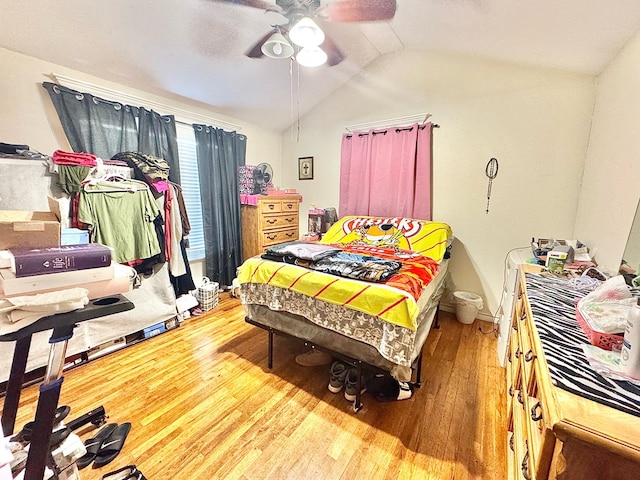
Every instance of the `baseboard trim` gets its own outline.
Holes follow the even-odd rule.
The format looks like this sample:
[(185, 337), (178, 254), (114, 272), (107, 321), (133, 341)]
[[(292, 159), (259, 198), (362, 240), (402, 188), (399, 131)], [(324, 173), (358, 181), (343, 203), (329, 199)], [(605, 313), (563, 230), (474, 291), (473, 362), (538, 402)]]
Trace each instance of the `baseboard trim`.
[[(479, 312), (476, 317), (476, 319), (493, 324), (498, 322), (494, 318), (494, 317), (487, 313)], [(455, 305), (448, 303), (440, 302), (440, 309), (447, 312), (455, 314)]]

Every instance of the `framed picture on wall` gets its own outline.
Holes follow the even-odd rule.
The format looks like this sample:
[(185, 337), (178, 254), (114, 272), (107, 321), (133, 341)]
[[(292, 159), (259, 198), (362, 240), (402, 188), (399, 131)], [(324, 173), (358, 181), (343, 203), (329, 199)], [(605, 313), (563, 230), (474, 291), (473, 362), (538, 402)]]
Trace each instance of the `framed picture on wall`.
[(299, 180), (311, 180), (314, 178), (313, 165), (313, 157), (300, 157), (298, 160), (299, 176)]

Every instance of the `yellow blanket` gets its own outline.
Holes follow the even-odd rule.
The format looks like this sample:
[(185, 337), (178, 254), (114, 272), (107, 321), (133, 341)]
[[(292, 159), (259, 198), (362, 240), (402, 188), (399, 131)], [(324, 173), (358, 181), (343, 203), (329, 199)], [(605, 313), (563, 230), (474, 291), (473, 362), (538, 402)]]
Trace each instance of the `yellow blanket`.
[(292, 291), (335, 304), (343, 306), (376, 316), (388, 322), (415, 330), (418, 311), (417, 301), (407, 292), (386, 285), (366, 282), (326, 274), (295, 265), (264, 260), (259, 257), (254, 257), (245, 261), (239, 269), (238, 279), (240, 283), (257, 283), (269, 285)]
[(452, 233), (450, 227), (443, 223), (400, 218), (385, 219), (373, 217), (353, 217), (345, 217), (331, 227), (323, 238), (322, 243), (329, 243), (348, 251), (400, 261), (403, 267), (385, 283), (372, 283), (340, 277), (311, 270), (297, 265), (275, 262), (255, 257), (247, 260), (239, 269), (238, 279), (240, 283), (255, 283), (269, 285), (298, 293), (369, 314), (396, 325), (415, 330), (419, 310), (417, 302), (423, 290), (434, 277), (443, 258)]

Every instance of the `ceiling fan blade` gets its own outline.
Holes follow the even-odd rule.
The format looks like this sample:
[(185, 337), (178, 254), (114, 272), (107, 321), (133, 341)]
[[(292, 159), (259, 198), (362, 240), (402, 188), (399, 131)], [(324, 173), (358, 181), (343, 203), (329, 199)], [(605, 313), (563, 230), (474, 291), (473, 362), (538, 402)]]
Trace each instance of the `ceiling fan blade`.
[(388, 20), (392, 19), (395, 15), (396, 9), (396, 0), (338, 0), (329, 4), (323, 12), (327, 19), (334, 22), (368, 22)]
[(211, 0), (216, 1), (220, 3), (228, 3), (241, 5), (260, 9), (265, 10), (275, 10), (279, 8), (272, 3), (264, 0)]
[(252, 58), (260, 58), (264, 56), (264, 55), (261, 49), (263, 45), (273, 34), (276, 30), (271, 30), (263, 37), (252, 47), (245, 53), (246, 56)]
[(342, 52), (329, 36), (325, 34), (325, 38), (324, 42), (319, 46), (327, 55), (327, 65), (332, 66), (336, 65), (343, 61), (345, 57)]

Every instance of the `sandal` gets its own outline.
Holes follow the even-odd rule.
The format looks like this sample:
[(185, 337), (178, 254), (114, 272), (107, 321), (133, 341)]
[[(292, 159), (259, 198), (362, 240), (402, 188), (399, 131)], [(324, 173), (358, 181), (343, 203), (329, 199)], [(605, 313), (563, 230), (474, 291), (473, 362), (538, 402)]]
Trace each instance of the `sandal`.
[(101, 480), (146, 480), (146, 477), (139, 471), (135, 465), (129, 465), (113, 471), (106, 474), (101, 477)]
[(85, 441), (86, 454), (76, 461), (78, 469), (84, 468), (94, 461), (103, 444), (110, 436), (114, 432), (118, 425), (115, 423), (109, 423), (102, 428), (95, 436)]
[[(19, 442), (26, 444), (31, 442), (33, 427), (36, 421), (31, 421), (26, 423), (21, 431), (13, 437), (12, 437), (11, 441)], [(67, 417), (70, 411), (70, 406), (61, 406), (56, 409), (54, 416), (53, 423), (54, 428)]]
[(95, 457), (93, 468), (99, 468), (109, 463), (114, 459), (115, 459), (122, 449), (131, 427), (131, 423), (125, 422), (126, 423), (119, 424), (107, 439), (105, 439)]

